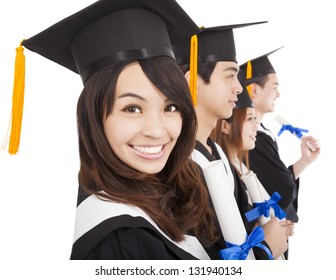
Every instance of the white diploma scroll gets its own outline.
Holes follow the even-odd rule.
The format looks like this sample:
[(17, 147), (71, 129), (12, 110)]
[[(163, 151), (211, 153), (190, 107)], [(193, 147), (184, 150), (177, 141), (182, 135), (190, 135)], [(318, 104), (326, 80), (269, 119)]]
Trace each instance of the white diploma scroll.
[[(278, 114), (275, 118), (275, 119), (279, 124), (284, 125), (290, 125), (290, 123), (282, 117), (279, 115)], [(311, 141), (306, 141), (306, 144), (310, 150), (314, 152), (315, 150), (316, 152), (316, 148), (309, 142)], [(302, 137), (301, 135), (301, 137), (297, 134), (294, 133), (294, 135), (298, 137), (300, 140)]]
[[(253, 171), (250, 170), (246, 172), (241, 176), (241, 179), (244, 183), (250, 196), (253, 203), (262, 203), (265, 201), (270, 199), (270, 196), (260, 182), (256, 175)], [(268, 217), (263, 216), (263, 215), (259, 217), (259, 222), (261, 226), (262, 226), (268, 222), (271, 218), (275, 216), (274, 211), (271, 207), (270, 212), (270, 216)], [(276, 260), (285, 260), (284, 256), (279, 256), (281, 257), (276, 258)]]
[[(240, 245), (246, 241), (247, 233), (243, 222), (234, 196), (233, 189), (231, 185), (222, 160), (217, 160), (215, 161), (209, 162), (209, 164), (202, 167), (204, 175), (208, 188), (221, 229), (223, 235), (225, 240), (226, 241), (233, 244)], [(246, 260), (254, 260), (255, 257), (251, 249)]]
[[(244, 183), (250, 196), (253, 203), (262, 203), (266, 200), (270, 199), (270, 196), (261, 184), (256, 175), (253, 171), (250, 170), (246, 172), (241, 176), (241, 179)], [(263, 225), (268, 222), (271, 218), (272, 217), (274, 217), (274, 211), (271, 207), (270, 212), (270, 216), (266, 217), (262, 215), (259, 219), (260, 224)]]

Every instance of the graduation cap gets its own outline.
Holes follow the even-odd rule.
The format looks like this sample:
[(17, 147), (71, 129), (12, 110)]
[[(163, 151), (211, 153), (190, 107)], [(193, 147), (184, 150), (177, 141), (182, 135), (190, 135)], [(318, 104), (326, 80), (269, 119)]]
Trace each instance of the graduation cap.
[(174, 58), (171, 45), (188, 38), (201, 31), (175, 0), (166, 0), (162, 1), (152, 0), (101, 0), (66, 18), (31, 38), (23, 41), (22, 45), (31, 50), (79, 74), (84, 82), (94, 73), (111, 64), (129, 59), (142, 59), (159, 56), (168, 56)]
[[(14, 84), (14, 92), (19, 91), (19, 93), (13, 93), (12, 128), (9, 150), (10, 154), (15, 154), (18, 150), (21, 126), (24, 84), (24, 63), (23, 46), (30, 50), (79, 74), (84, 84), (92, 74), (114, 63), (134, 59), (143, 59), (161, 56), (174, 57), (172, 45), (187, 39), (201, 31), (175, 0), (166, 0), (162, 1), (152, 0), (101, 0), (64, 19), (32, 37), (23, 41), (17, 50), (16, 69)], [(22, 100), (18, 102), (13, 102), (18, 99)]]
[[(257, 24), (265, 23), (268, 21), (261, 21), (263, 22), (258, 22), (221, 26), (206, 28), (201, 28), (202, 32), (197, 35), (198, 39), (198, 63), (214, 62), (221, 61), (230, 61), (237, 62), (236, 55), (236, 51), (234, 38), (233, 29), (244, 27)], [(174, 51), (177, 63), (181, 65), (185, 64), (189, 64), (190, 52), (189, 41), (185, 41), (174, 45), (173, 46)]]
[(197, 88), (197, 67), (198, 63), (214, 62), (221, 61), (230, 61), (237, 62), (236, 56), (236, 52), (233, 29), (258, 24), (265, 23), (268, 21), (264, 21), (260, 22), (248, 23), (213, 27), (207, 28), (201, 28), (202, 32), (194, 36), (193, 37), (189, 48), (189, 40), (185, 40), (173, 45), (176, 61), (178, 65), (190, 64), (190, 90), (194, 101), (194, 105), (196, 105), (197, 96), (196, 92)]
[(274, 50), (270, 52), (256, 58), (252, 59), (241, 65), (240, 66), (240, 71), (238, 75), (241, 82), (243, 82), (249, 84), (253, 83), (257, 78), (265, 76), (272, 73), (276, 73), (276, 72), (268, 58), (268, 56), (275, 52), (284, 47), (280, 47), (280, 48)]
[(235, 102), (236, 106), (235, 105), (234, 109), (245, 108), (250, 108), (248, 107), (254, 108), (253, 103), (249, 94), (247, 88), (245, 84), (242, 84), (243, 90), (239, 95), (238, 93), (238, 99), (236, 103)]

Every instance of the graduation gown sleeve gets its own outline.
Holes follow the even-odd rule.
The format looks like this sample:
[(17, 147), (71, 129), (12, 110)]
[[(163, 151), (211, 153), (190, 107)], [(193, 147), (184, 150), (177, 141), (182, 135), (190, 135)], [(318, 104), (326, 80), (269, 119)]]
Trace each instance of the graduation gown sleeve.
[(250, 169), (254, 171), (267, 192), (271, 195), (275, 192), (277, 192), (281, 195), (281, 199), (278, 204), (288, 213), (286, 218), (294, 222), (298, 222), (298, 214), (297, 216), (298, 204), (299, 180), (295, 180), (292, 167), (287, 168), (280, 158), (276, 142), (268, 135), (258, 130), (255, 149), (249, 151), (249, 155)]

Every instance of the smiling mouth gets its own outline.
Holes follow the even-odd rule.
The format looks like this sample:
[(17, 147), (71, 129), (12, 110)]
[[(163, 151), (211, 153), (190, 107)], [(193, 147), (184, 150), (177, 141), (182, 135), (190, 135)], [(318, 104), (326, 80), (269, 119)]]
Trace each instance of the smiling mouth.
[(138, 154), (145, 155), (154, 155), (159, 154), (161, 153), (164, 146), (163, 145), (155, 146), (137, 146), (133, 145), (131, 146)]
[(228, 102), (230, 103), (232, 107), (236, 107), (236, 102), (231, 100), (231, 101)]

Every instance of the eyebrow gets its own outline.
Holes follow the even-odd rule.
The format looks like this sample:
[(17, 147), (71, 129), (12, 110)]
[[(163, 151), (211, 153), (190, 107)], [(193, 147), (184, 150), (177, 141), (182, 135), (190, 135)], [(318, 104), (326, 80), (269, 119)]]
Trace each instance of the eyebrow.
[(129, 97), (135, 98), (143, 101), (146, 101), (146, 99), (139, 95), (132, 93), (125, 93), (121, 94), (118, 98), (119, 99)]
[(239, 68), (231, 66), (226, 68), (225, 67), (224, 71), (230, 71), (239, 72)]
[[(118, 99), (129, 97), (130, 97), (138, 99), (142, 101), (148, 101), (145, 98), (137, 94), (133, 93), (129, 93), (131, 92), (127, 93), (124, 93), (119, 96)], [(163, 101), (166, 103), (167, 103), (171, 100), (168, 98), (167, 98)]]

